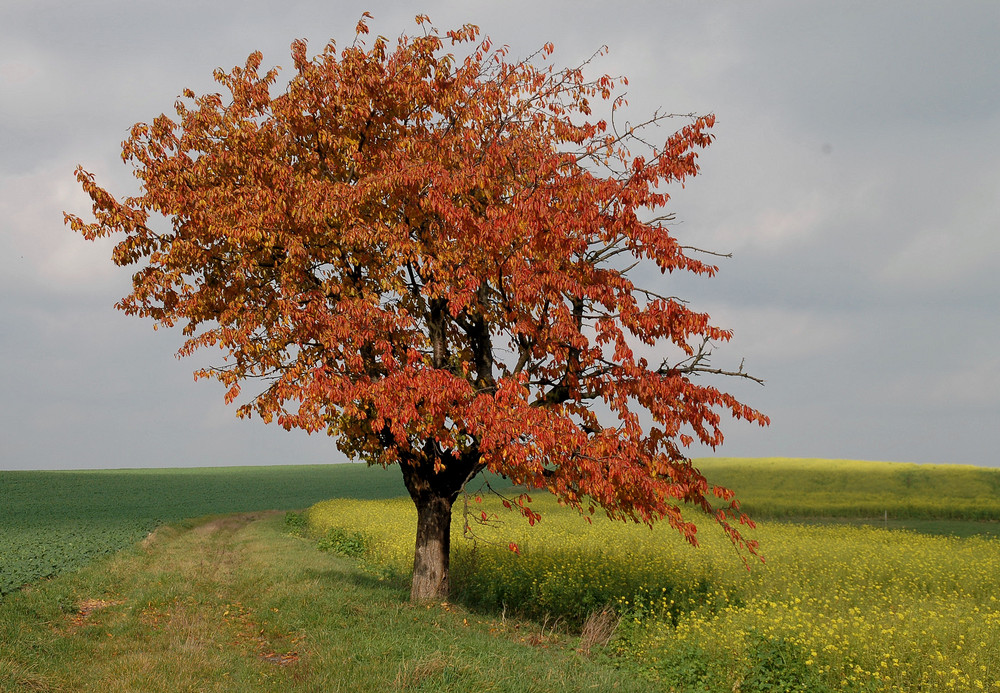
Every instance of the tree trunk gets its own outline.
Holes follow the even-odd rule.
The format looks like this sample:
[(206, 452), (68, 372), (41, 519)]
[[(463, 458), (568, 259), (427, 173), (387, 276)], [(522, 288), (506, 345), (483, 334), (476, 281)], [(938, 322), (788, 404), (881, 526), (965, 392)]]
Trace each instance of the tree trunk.
[(450, 537), (453, 500), (449, 498), (433, 496), (428, 498), (414, 499), (418, 513), (411, 593), (411, 601), (444, 600), (449, 595)]
[(426, 454), (400, 460), (404, 482), (417, 510), (417, 524), (411, 593), (411, 601), (443, 600), (448, 597), (450, 586), (449, 568), (452, 509), (465, 484), (484, 468), (477, 451), (456, 458), (449, 458), (446, 465), (436, 458), (436, 452), (433, 442), (428, 442)]

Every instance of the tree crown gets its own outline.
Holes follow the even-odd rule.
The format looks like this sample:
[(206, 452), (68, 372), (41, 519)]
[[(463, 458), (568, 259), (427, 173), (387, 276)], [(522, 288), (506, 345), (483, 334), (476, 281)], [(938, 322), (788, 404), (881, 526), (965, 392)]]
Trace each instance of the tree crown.
[[(134, 125), (121, 153), (141, 183), (141, 194), (118, 201), (80, 167), (76, 175), (93, 200), (94, 224), (67, 213), (67, 222), (89, 239), (123, 233), (112, 255), (118, 265), (139, 265), (120, 310), (184, 330), (183, 356), (208, 345), (223, 349), (225, 364), (196, 373), (222, 382), (232, 403), (249, 380), (263, 384), (237, 411), (291, 428), (329, 432), (346, 454), (373, 463), (419, 466), (432, 475), (458, 474), (461, 483), (487, 468), (529, 487), (547, 489), (573, 507), (651, 524), (664, 518), (694, 543), (696, 527), (682, 516), (679, 506), (687, 502), (713, 514), (737, 544), (754, 550), (731, 521), (747, 522), (730, 490), (709, 485), (682, 452), (695, 440), (714, 447), (723, 441), (719, 411), (764, 425), (768, 418), (711, 385), (695, 382), (701, 373), (724, 373), (709, 366), (710, 344), (728, 341), (732, 335), (660, 288), (654, 278), (680, 270), (710, 276), (717, 268), (692, 256), (669, 231), (664, 186), (697, 174), (697, 150), (710, 144), (714, 116), (691, 117), (659, 147), (648, 143), (649, 132), (671, 116), (657, 113), (640, 126), (620, 126), (614, 117), (624, 100), (614, 92), (623, 79), (584, 77), (584, 67), (559, 70), (547, 62), (553, 45), (517, 62), (469, 25), (442, 35), (420, 15), (420, 36), (401, 36), (392, 50), (383, 36), (366, 46), (367, 22), (362, 17), (354, 44), (339, 51), (333, 42), (312, 59), (303, 40), (291, 44), (293, 75), (277, 95), (277, 68), (261, 73), (262, 54), (252, 53), (244, 66), (214, 74), (228, 95), (183, 93), (173, 116)], [(606, 120), (593, 116), (597, 106), (611, 113)]]

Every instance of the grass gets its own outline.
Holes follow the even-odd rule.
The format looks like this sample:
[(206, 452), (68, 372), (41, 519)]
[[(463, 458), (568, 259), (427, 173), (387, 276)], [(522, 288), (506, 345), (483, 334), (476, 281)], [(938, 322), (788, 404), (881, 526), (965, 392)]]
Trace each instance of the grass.
[(908, 531), (936, 536), (967, 537), (986, 537), (1000, 539), (1000, 522), (987, 520), (953, 520), (881, 518), (806, 517), (787, 516), (782, 518), (782, 522), (811, 526), (828, 526), (845, 525), (867, 527), (878, 529)]
[(809, 518), (826, 517), (878, 520), (887, 516), (892, 520), (975, 520), (1000, 521), (1000, 469), (958, 465), (924, 465), (882, 462), (786, 458), (709, 458), (695, 460), (695, 464), (705, 473), (711, 482), (735, 489), (746, 511), (753, 516), (763, 518)]
[[(80, 563), (60, 565), (62, 574), (0, 598), (0, 691), (137, 691), (486, 690), (911, 691), (1000, 690), (1000, 544), (997, 540), (1000, 470), (817, 460), (718, 460), (696, 460), (712, 482), (733, 486), (761, 524), (755, 534), (768, 561), (748, 573), (710, 522), (702, 528), (702, 548), (693, 550), (668, 531), (596, 521), (591, 526), (544, 495), (537, 499), (543, 522), (530, 530), (521, 518), (500, 512), (491, 526), (474, 525), (477, 543), (461, 539), (462, 506), (457, 506), (453, 565), (454, 603), (414, 608), (407, 601), (414, 521), (397, 471), (350, 466), (87, 472), (0, 472), (0, 579), (18, 555), (34, 554), (54, 542)], [(302, 518), (318, 542), (287, 535), (283, 513), (265, 514), (266, 509), (301, 509), (323, 498)], [(511, 540), (520, 544), (520, 556), (505, 549)], [(159, 525), (149, 542), (137, 541)]]
[(645, 691), (648, 687), (608, 665), (576, 653), (578, 639), (542, 629), (533, 623), (477, 613), (453, 604), (409, 605), (405, 586), (373, 577), (349, 560), (316, 551), (313, 543), (285, 534), (282, 515), (251, 514), (208, 519), (160, 529), (148, 545), (97, 561), (81, 571), (31, 586), (0, 603), (0, 691), (92, 691), (120, 692), (382, 690), (433, 691), (569, 691), (598, 690)]

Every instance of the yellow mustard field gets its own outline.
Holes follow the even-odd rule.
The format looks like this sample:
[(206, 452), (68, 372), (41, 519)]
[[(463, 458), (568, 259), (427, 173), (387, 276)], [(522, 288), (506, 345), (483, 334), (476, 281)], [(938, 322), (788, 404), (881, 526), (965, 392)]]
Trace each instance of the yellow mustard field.
[[(766, 560), (748, 571), (728, 540), (708, 521), (699, 533), (702, 546), (693, 549), (665, 526), (654, 530), (595, 517), (592, 524), (545, 496), (532, 503), (544, 519), (533, 528), (517, 515), (483, 503), (456, 504), (453, 528), (452, 578), (454, 597), (474, 607), (505, 608), (538, 618), (560, 618), (569, 626), (579, 626), (588, 614), (609, 604), (623, 617), (608, 651), (625, 666), (635, 667), (668, 690), (901, 691), (1000, 690), (1000, 540), (976, 537), (962, 539), (854, 526), (810, 526), (765, 522), (754, 532)], [(409, 499), (382, 501), (331, 500), (308, 509), (308, 525), (317, 536), (336, 528), (364, 537), (365, 560), (372, 568), (406, 576), (412, 559), (415, 513)], [(472, 521), (484, 512), (492, 519), (488, 527)], [(462, 537), (467, 520), (477, 538)], [(519, 554), (507, 547), (516, 542)]]

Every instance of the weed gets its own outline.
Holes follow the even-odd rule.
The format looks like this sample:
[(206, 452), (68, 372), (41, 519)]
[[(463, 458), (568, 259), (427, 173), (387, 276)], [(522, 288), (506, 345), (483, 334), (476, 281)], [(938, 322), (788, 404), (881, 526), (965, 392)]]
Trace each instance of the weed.
[(740, 693), (832, 693), (831, 689), (823, 682), (816, 669), (807, 664), (809, 657), (801, 648), (783, 637), (774, 638), (753, 632), (748, 639), (748, 648), (745, 656), (748, 664), (739, 687)]
[[(925, 690), (955, 690), (1000, 689), (1000, 542), (980, 537), (945, 537), (846, 525), (807, 526), (761, 522), (755, 533), (768, 561), (746, 572), (722, 532), (699, 532), (700, 548), (693, 549), (672, 533), (595, 518), (591, 525), (544, 495), (533, 504), (544, 520), (534, 527), (512, 522), (499, 526), (492, 545), (454, 542), (452, 560), (453, 599), (479, 610), (496, 613), (505, 606), (519, 618), (562, 618), (567, 629), (580, 633), (589, 614), (609, 604), (623, 617), (608, 653), (627, 669), (652, 673), (682, 691), (755, 689), (874, 691)], [(380, 565), (404, 582), (411, 565), (414, 512), (408, 499), (372, 502), (341, 500), (322, 502), (306, 511), (311, 533), (364, 531), (368, 548), (364, 567)], [(520, 555), (502, 549), (511, 540), (521, 545)], [(452, 535), (462, 535), (459, 516)]]
[(288, 511), (285, 516), (285, 525), (287, 533), (297, 536), (304, 536), (307, 530), (308, 524), (304, 514)]
[(704, 691), (714, 693), (726, 693), (726, 677), (718, 674), (714, 671), (713, 658), (697, 644), (684, 642), (680, 643), (665, 656), (655, 663), (655, 670), (659, 675), (660, 679), (670, 687), (685, 691)]
[(366, 546), (369, 542), (361, 532), (349, 531), (338, 528), (332, 528), (317, 540), (317, 547), (322, 551), (328, 551), (342, 555), (355, 558), (364, 556), (366, 552)]
[(581, 630), (580, 643), (577, 649), (580, 653), (585, 655), (589, 654), (594, 647), (605, 647), (611, 640), (621, 620), (620, 616), (609, 605), (599, 610), (592, 611), (584, 620)]

